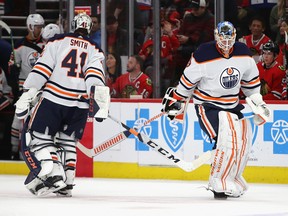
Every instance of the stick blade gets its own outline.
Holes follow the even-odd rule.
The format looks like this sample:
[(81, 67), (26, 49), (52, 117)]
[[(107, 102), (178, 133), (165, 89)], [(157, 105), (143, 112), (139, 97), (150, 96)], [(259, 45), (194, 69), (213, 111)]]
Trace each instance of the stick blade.
[(91, 158), (93, 158), (94, 154), (93, 156), (93, 149), (89, 149), (84, 146), (83, 144), (78, 141), (76, 144), (76, 147), (87, 156)]
[(210, 151), (208, 151), (199, 156), (196, 160), (192, 161), (192, 165), (193, 169), (190, 171), (192, 171), (198, 168), (208, 161), (208, 159), (209, 161), (212, 155), (212, 152)]
[(11, 33), (11, 29), (6, 23), (1, 20), (0, 21), (0, 26), (1, 26), (7, 31), (10, 36)]

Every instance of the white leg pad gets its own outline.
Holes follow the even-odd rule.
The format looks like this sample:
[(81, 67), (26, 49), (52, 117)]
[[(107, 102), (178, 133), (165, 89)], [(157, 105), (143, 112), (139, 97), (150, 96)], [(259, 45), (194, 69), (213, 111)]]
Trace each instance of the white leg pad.
[(248, 185), (246, 181), (242, 175), (247, 164), (249, 158), (249, 154), (251, 150), (252, 144), (252, 131), (250, 122), (246, 119), (243, 119), (240, 121), (242, 130), (242, 135), (241, 144), (237, 152), (238, 157), (237, 160), (237, 173), (235, 178), (235, 182), (237, 186), (240, 190), (242, 195), (243, 194), (248, 190)]
[(219, 111), (219, 129), (218, 133), (217, 146), (211, 168), (209, 182), (210, 187), (215, 191), (219, 193), (223, 192), (228, 195), (233, 196), (240, 196), (241, 192), (236, 185), (234, 180), (237, 173), (237, 154), (239, 143), (241, 140), (241, 131), (240, 122), (237, 115), (223, 111)]
[(60, 157), (58, 153), (57, 154), (57, 149), (53, 141), (52, 136), (36, 132), (32, 132), (32, 139), (29, 144), (31, 152), (34, 152), (36, 158), (41, 164), (41, 170), (37, 178), (34, 179), (26, 185), (27, 189), (37, 196), (41, 196), (46, 195), (62, 188), (67, 185), (63, 181), (59, 181), (55, 182), (55, 186), (58, 186), (53, 188), (49, 188), (48, 186), (44, 187), (38, 191), (36, 191), (37, 186), (44, 183), (47, 178), (55, 176), (62, 176), (63, 180), (65, 177), (65, 175), (63, 167), (60, 161)]
[(64, 149), (64, 153), (65, 157), (62, 156), (61, 160), (64, 165), (65, 175), (66, 173), (66, 179), (65, 183), (68, 185), (72, 185), (74, 182), (76, 170), (76, 158), (77, 160), (76, 153), (76, 140), (73, 134), (70, 136), (67, 135), (61, 132), (60, 132), (58, 137), (55, 139), (57, 139), (57, 143)]

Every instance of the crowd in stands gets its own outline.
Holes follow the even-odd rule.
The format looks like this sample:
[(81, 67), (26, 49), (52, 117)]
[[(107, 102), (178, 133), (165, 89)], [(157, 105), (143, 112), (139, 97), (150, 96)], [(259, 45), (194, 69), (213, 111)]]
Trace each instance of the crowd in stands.
[[(131, 98), (131, 95), (137, 95), (143, 98), (153, 98), (153, 87), (151, 79), (154, 73), (153, 64), (153, 10), (151, 0), (135, 0), (134, 11), (134, 54), (128, 57), (128, 6), (125, 0), (109, 0), (107, 8), (106, 27), (107, 45), (106, 62), (107, 84), (111, 90), (111, 97), (120, 98)], [(260, 77), (262, 85), (261, 92), (264, 96), (264, 100), (287, 100), (286, 72), (288, 67), (287, 63), (288, 51), (288, 13), (286, 16), (286, 9), (285, 0), (264, 1), (260, 4), (254, 4), (247, 0), (225, 0), (225, 20), (231, 21), (237, 29), (237, 39), (249, 47), (260, 72)], [(161, 12), (161, 88), (166, 89), (170, 86), (176, 86), (178, 81), (192, 54), (201, 43), (214, 40), (214, 0), (160, 0)], [(28, 34), (15, 44), (15, 50), (11, 52), (11, 45), (4, 40), (0, 39), (1, 60), (0, 71), (0, 112), (13, 111), (13, 104), (19, 97), (22, 91), (21, 87), (33, 65), (39, 56), (45, 44), (40, 34), (45, 25), (44, 20), (39, 23), (28, 23), (30, 14), (27, 18)], [(21, 122), (14, 120), (11, 131), (12, 158), (19, 159), (19, 135), (21, 131)], [(93, 24), (90, 37), (101, 48), (101, 16), (93, 12), (91, 16)], [(28, 62), (24, 62), (24, 57), (28, 56), (27, 49), (23, 51), (22, 46), (29, 47), (28, 51), (32, 53)], [(0, 13), (4, 14), (4, 0), (0, 4)], [(60, 33), (67, 32), (67, 26), (60, 26)], [(127, 56), (126, 62), (122, 60), (122, 56)]]

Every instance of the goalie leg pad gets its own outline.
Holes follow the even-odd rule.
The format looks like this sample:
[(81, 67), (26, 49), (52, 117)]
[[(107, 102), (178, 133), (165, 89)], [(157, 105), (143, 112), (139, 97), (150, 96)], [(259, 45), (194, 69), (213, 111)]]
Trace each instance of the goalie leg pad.
[(57, 196), (66, 197), (72, 197), (72, 191), (74, 186), (74, 182), (76, 171), (76, 139), (74, 135), (69, 136), (61, 132), (60, 132), (56, 138), (56, 144), (59, 146), (58, 151), (61, 156), (61, 160), (64, 167), (66, 177), (65, 182), (67, 186), (66, 187), (62, 189), (57, 191), (56, 194)]
[(240, 196), (240, 192), (236, 185), (234, 181), (237, 171), (237, 155), (238, 143), (241, 139), (241, 129), (238, 117), (237, 115), (224, 111), (220, 111), (219, 114), (219, 126), (217, 142), (217, 145), (214, 157), (211, 168), (209, 180), (209, 185), (212, 189), (214, 191), (218, 193), (224, 193), (227, 195), (236, 197)]
[(241, 192), (241, 196), (242, 195), (248, 190), (248, 185), (246, 181), (242, 175), (247, 164), (249, 158), (249, 154), (251, 150), (252, 144), (252, 130), (250, 122), (246, 119), (242, 119), (240, 120), (242, 131), (242, 137), (239, 148), (237, 152), (237, 157), (238, 155), (237, 162), (237, 173), (235, 179), (235, 181), (236, 185)]
[(64, 168), (66, 177), (65, 182), (68, 185), (73, 185), (75, 177), (76, 169), (76, 140), (74, 135), (69, 136), (61, 132), (60, 132), (58, 137), (56, 138), (56, 142), (60, 147), (58, 151), (60, 150), (61, 151), (60, 156), (61, 154), (61, 159), (63, 165), (64, 163)]
[(43, 196), (53, 192), (61, 189), (67, 185), (63, 181), (65, 173), (63, 167), (59, 159), (60, 158), (57, 152), (57, 149), (55, 145), (51, 136), (49, 135), (36, 132), (32, 131), (32, 139), (29, 145), (31, 152), (35, 157), (41, 164), (41, 169), (39, 173), (35, 177), (32, 181), (26, 181), (26, 186), (29, 191), (38, 196)]

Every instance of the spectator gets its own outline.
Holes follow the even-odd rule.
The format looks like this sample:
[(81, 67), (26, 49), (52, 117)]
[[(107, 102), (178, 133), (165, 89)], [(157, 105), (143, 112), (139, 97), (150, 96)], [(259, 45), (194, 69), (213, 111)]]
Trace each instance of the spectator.
[(269, 35), (269, 37), (274, 39), (272, 36), (272, 32), (270, 28), (270, 25), (268, 25), (269, 21), (269, 14), (274, 6), (277, 5), (277, 0), (260, 0), (262, 1), (254, 0), (250, 0), (250, 8), (255, 12), (254, 16), (257, 15), (257, 16), (261, 16), (263, 19), (265, 24), (267, 24), (265, 30), (265, 34), (268, 35)]
[(138, 27), (142, 28), (143, 32), (146, 29), (149, 23), (151, 15), (151, 8), (152, 10), (151, 0), (136, 0), (139, 11), (138, 17), (139, 15), (140, 26)]
[[(21, 95), (23, 88), (24, 81), (25, 81), (39, 57), (45, 44), (42, 39), (41, 35), (44, 25), (44, 21), (43, 17), (39, 14), (30, 14), (27, 18), (26, 22), (28, 31), (27, 35), (15, 43), (15, 58), (12, 51), (11, 57), (9, 63), (11, 66), (10, 72), (10, 76), (14, 77), (15, 82), (19, 81), (18, 82), (18, 89), (16, 90), (14, 95), (16, 100)], [(19, 146), (21, 135), (20, 137), (21, 131), (23, 126), (21, 121), (15, 116), (12, 124), (11, 133), (12, 157), (12, 159), (19, 159)]]
[(184, 0), (172, 0), (167, 3), (163, 5), (164, 9), (164, 18), (167, 19), (171, 19), (176, 21), (177, 20), (182, 21), (183, 18), (185, 14), (189, 11), (190, 11), (191, 5), (190, 1)]
[(276, 44), (275, 44), (271, 41), (268, 42), (263, 45), (262, 54), (262, 62), (259, 62), (257, 65), (259, 72), (259, 76), (261, 83), (261, 89), (260, 91), (262, 95), (264, 100), (281, 100), (282, 98), (282, 94), (285, 81), (285, 77), (286, 75), (284, 67), (281, 65), (276, 61), (279, 51), (279, 50)]
[(107, 27), (106, 25), (107, 33), (107, 49), (109, 53), (116, 53), (121, 56), (124, 55), (128, 55), (128, 35), (127, 31), (121, 28), (118, 23), (117, 19), (112, 15), (111, 15), (107, 17)]
[[(129, 2), (126, 0), (110, 0), (110, 1), (108, 4), (107, 14), (112, 14), (117, 19), (119, 26), (127, 31), (128, 31), (129, 17)], [(142, 29), (141, 20), (141, 16), (139, 16), (140, 12), (138, 5), (136, 0), (134, 0), (134, 6), (133, 10), (134, 20), (134, 28), (137, 29)]]
[(111, 97), (126, 98), (130, 98), (132, 94), (133, 95), (139, 95), (143, 98), (150, 98), (152, 95), (153, 88), (152, 87), (152, 82), (150, 78), (144, 73), (142, 72), (143, 62), (142, 58), (137, 55), (133, 55), (129, 57), (127, 65), (127, 73), (124, 74), (117, 78), (115, 83), (113, 84)]
[(193, 0), (191, 4), (191, 12), (186, 14), (180, 27), (179, 32), (177, 36), (180, 43), (180, 47), (176, 53), (175, 60), (176, 67), (175, 70), (175, 75), (174, 80), (179, 80), (180, 76), (191, 56), (192, 52), (194, 52), (201, 43), (210, 41), (214, 40), (214, 15), (207, 9), (208, 5), (207, 0)]
[[(170, 72), (172, 71), (173, 63), (173, 55), (180, 45), (180, 44), (177, 38), (174, 34), (172, 30), (172, 24), (169, 22), (165, 20), (164, 19), (161, 23), (161, 63), (162, 71), (161, 78), (163, 78), (161, 84), (165, 85), (166, 84), (167, 85), (162, 87), (165, 89), (170, 85), (170, 82), (173, 77), (173, 76)], [(154, 73), (153, 64), (153, 31), (151, 33), (151, 37), (144, 43), (139, 53), (139, 56), (143, 59), (144, 63), (144, 71), (149, 77), (153, 77), (153, 71)], [(164, 81), (168, 79), (168, 83)], [(152, 29), (153, 30), (153, 26)]]
[(101, 17), (98, 13), (97, 15), (93, 15), (91, 16), (92, 22), (93, 23), (90, 35), (90, 38), (99, 46), (97, 47), (101, 47)]
[(121, 60), (120, 56), (115, 53), (108, 53), (106, 61), (107, 72), (106, 79), (106, 83), (110, 90), (112, 89), (112, 85), (114, 84), (116, 80), (122, 73), (122, 69)]
[(286, 69), (288, 68), (287, 62), (288, 56), (288, 34), (287, 36), (288, 30), (288, 19), (286, 18), (282, 18), (280, 22), (279, 34), (280, 36), (277, 41), (277, 43), (279, 47), (279, 54), (277, 60), (278, 63), (284, 66), (285, 70)]
[(250, 1), (248, 0), (241, 0), (237, 2), (238, 8), (237, 16), (238, 20), (238, 25), (237, 38), (240, 38), (246, 35), (250, 34), (249, 25), (251, 18), (255, 16), (255, 12), (250, 6)]
[(254, 59), (256, 63), (258, 63), (260, 59), (259, 58), (261, 54), (261, 51), (263, 44), (267, 43), (270, 39), (271, 40), (268, 36), (264, 34), (265, 28), (265, 23), (264, 21), (261, 17), (257, 16), (256, 16), (251, 19), (251, 21), (249, 27), (251, 34), (250, 34), (239, 39), (239, 41), (245, 43), (248, 47), (252, 53), (253, 59)]
[(287, 0), (278, 0), (277, 4), (273, 6), (270, 12), (269, 21), (271, 33), (273, 34), (273, 40), (279, 40), (280, 36), (278, 29), (279, 29), (280, 23), (280, 19), (285, 16), (285, 1)]

